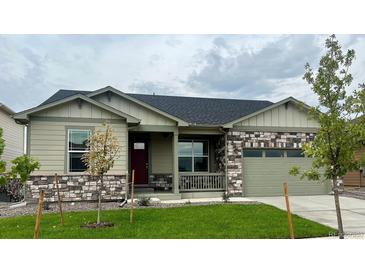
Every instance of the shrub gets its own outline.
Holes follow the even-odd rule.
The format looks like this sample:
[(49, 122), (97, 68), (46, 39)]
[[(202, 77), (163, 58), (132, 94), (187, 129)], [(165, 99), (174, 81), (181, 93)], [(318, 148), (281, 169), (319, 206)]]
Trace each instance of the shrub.
[(9, 196), (10, 201), (13, 202), (17, 202), (21, 201), (24, 197), (23, 196), (23, 191), (22, 191), (24, 186), (19, 180), (15, 179), (16, 180), (10, 180), (7, 184), (1, 185), (0, 186), (0, 192), (5, 193), (8, 198)]
[(31, 173), (36, 170), (39, 170), (40, 166), (40, 164), (38, 161), (27, 155), (22, 155), (12, 160), (11, 175), (10, 175), (12, 179), (16, 180), (22, 184), (23, 194), (23, 199), (25, 198), (26, 194), (25, 195), (26, 188), (25, 184), (26, 184), (27, 179), (28, 180)]
[(151, 205), (150, 199), (152, 198), (148, 197), (141, 197), (138, 201), (138, 205), (140, 206), (144, 206), (146, 207)]

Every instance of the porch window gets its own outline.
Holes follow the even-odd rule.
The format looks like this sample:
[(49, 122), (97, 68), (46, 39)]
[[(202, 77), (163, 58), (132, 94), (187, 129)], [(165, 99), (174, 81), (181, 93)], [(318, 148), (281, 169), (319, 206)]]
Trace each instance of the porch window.
[(87, 129), (88, 130), (74, 129), (69, 129), (68, 132), (68, 171), (71, 172), (82, 172), (86, 170), (87, 168), (86, 166), (81, 159), (82, 155), (86, 152), (88, 151), (86, 143), (91, 133), (91, 130)]
[(196, 140), (191, 140), (187, 141), (179, 141), (179, 172), (208, 172), (209, 167), (208, 166), (209, 161), (208, 148), (208, 141)]

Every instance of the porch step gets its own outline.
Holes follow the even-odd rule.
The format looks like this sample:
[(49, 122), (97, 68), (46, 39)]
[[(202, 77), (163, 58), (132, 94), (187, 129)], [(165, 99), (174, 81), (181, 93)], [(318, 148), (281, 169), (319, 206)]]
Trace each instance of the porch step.
[(154, 188), (142, 187), (144, 188), (135, 188), (135, 193), (154, 193)]

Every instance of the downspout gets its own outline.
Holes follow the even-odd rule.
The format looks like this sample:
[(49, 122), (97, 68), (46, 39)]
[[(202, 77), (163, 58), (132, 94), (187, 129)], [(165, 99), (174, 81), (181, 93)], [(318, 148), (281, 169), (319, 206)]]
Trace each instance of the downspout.
[(24, 154), (27, 154), (25, 155), (30, 156), (30, 123), (29, 123), (25, 125), (24, 126), (24, 132), (25, 130), (24, 137), (23, 146)]
[(19, 121), (14, 118), (14, 115), (11, 115), (11, 116), (14, 120), (16, 124), (24, 126), (23, 127), (23, 134), (22, 138), (23, 148), (23, 154), (29, 156), (30, 156), (30, 148), (29, 143), (30, 145), (30, 120), (24, 121)]
[[(23, 154), (29, 156), (30, 156), (30, 121), (24, 122), (24, 123), (14, 119), (14, 116), (11, 117), (15, 120), (15, 122), (16, 124), (23, 125)], [(13, 206), (16, 207), (22, 207), (27, 205), (26, 198), (26, 182), (23, 186), (23, 191), (22, 189), (23, 195), (23, 200), (19, 203)]]

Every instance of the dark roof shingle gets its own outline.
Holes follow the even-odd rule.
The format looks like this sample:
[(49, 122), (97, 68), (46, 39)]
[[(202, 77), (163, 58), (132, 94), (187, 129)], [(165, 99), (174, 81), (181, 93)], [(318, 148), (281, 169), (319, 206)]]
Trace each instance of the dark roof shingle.
[(129, 94), (128, 95), (146, 103), (192, 124), (207, 125), (218, 125), (227, 123), (257, 111), (274, 103), (269, 101), (249, 100), (228, 99), (208, 98), (187, 97), (173, 96), (150, 95), (140, 94)]
[(66, 90), (62, 89), (58, 91), (46, 100), (39, 105), (40, 106), (48, 104), (71, 96), (76, 94), (80, 94), (85, 95), (89, 93), (90, 93), (90, 91), (72, 90)]
[[(253, 100), (226, 99), (210, 98), (187, 97), (177, 96), (172, 96), (154, 95), (140, 94), (126, 93), (127, 95), (143, 102), (171, 115), (181, 119), (189, 123), (199, 125), (221, 125), (235, 120), (269, 106), (273, 104), (271, 101)], [(63, 99), (76, 94), (81, 94), (86, 95), (91, 91), (67, 90), (60, 90), (53, 95), (41, 104), (43, 105)]]

